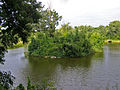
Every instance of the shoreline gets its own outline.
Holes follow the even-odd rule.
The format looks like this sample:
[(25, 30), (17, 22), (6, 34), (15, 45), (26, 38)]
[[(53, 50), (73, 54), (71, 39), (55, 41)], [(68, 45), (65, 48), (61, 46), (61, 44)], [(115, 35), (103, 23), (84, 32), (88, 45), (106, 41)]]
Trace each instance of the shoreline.
[(120, 43), (120, 40), (105, 40), (105, 43)]

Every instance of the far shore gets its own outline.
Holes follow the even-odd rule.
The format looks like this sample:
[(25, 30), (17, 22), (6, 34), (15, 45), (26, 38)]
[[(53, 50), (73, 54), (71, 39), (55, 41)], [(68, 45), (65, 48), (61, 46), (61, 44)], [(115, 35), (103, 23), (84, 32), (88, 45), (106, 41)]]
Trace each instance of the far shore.
[(120, 43), (120, 40), (105, 40), (105, 43)]

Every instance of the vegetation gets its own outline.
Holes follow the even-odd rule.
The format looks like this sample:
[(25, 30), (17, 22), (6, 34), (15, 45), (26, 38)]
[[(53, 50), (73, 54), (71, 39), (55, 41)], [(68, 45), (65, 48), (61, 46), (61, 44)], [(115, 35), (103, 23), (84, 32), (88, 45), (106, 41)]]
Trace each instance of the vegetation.
[[(44, 9), (44, 8), (41, 3), (42, 2), (38, 2), (35, 0), (0, 0), (0, 63), (4, 62), (3, 58), (5, 53), (9, 47), (17, 47), (21, 46), (25, 43), (28, 42), (28, 36), (33, 35), (31, 39), (30, 43), (28, 47), (29, 55), (45, 57), (53, 57), (51, 56), (58, 57), (77, 57), (86, 56), (97, 51), (97, 52), (102, 49), (104, 42), (104, 40), (110, 39), (119, 40), (120, 38), (120, 21), (115, 21), (111, 22), (108, 26), (101, 26), (97, 27), (85, 26), (80, 26), (72, 28), (69, 24), (64, 24), (61, 28), (57, 30), (55, 27), (59, 25), (59, 21), (63, 18), (54, 10)], [(0, 88), (4, 90), (12, 89), (14, 77), (12, 76), (10, 72), (4, 72), (0, 71)], [(37, 86), (36, 88), (33, 84), (32, 86), (29, 79), (28, 80), (28, 85), (27, 90), (36, 90)], [(24, 90), (25, 88), (21, 83), (17, 88), (13, 89), (20, 90)], [(18, 43), (20, 38), (20, 41), (24, 43), (22, 44)], [(45, 87), (41, 87), (41, 89), (45, 89)]]
[(107, 25), (108, 32), (107, 33), (107, 37), (106, 35), (107, 39), (118, 40), (120, 40), (120, 21), (114, 21), (110, 23), (108, 27)]
[(120, 37), (120, 21), (112, 21), (114, 22), (109, 22), (111, 23), (107, 26), (92, 27), (90, 26), (80, 26), (73, 28), (67, 24), (63, 25), (60, 29), (56, 30), (55, 29), (53, 33), (52, 31), (52, 37), (47, 34), (50, 33), (49, 28), (48, 29), (46, 32), (41, 31), (36, 33), (31, 39), (31, 41), (28, 47), (29, 55), (45, 57), (49, 57), (56, 56), (53, 58), (60, 57), (77, 57), (86, 56), (94, 52), (98, 52), (101, 51), (104, 44), (105, 40), (115, 40), (119, 41)]
[(57, 26), (59, 25), (59, 22), (62, 18), (62, 16), (58, 16), (60, 15), (54, 10), (44, 9), (46, 10), (42, 9), (41, 12), (41, 16), (42, 14), (40, 21), (39, 19), (39, 23), (31, 25), (33, 26), (33, 30), (35, 31), (36, 29), (37, 32), (41, 32), (41, 31), (45, 33), (48, 33), (49, 31), (49, 35), (52, 36), (54, 35), (52, 35), (53, 33), (54, 31), (55, 33), (56, 27)]
[(13, 49), (25, 46), (27, 44), (23, 44), (23, 42), (18, 42), (17, 44), (13, 44), (13, 45), (8, 47), (8, 49)]
[(27, 39), (30, 34), (32, 29), (30, 24), (35, 23), (37, 23), (41, 16), (39, 12), (38, 13), (38, 9), (42, 7), (41, 3), (40, 3), (35, 0), (0, 0), (0, 28), (1, 26), (0, 31), (0, 59), (1, 61), (3, 57), (6, 50), (7, 50), (8, 46), (12, 46), (12, 45), (17, 43), (20, 37), (23, 42), (23, 43), (27, 42)]
[(4, 77), (0, 79), (1, 81), (0, 86), (0, 90), (56, 90), (56, 88), (54, 88), (54, 82), (50, 82), (46, 80), (43, 80), (41, 84), (42, 85), (35, 85), (31, 84), (31, 82), (29, 78), (28, 79), (27, 87), (25, 87), (21, 84), (20, 83), (17, 87), (13, 87), (13, 80), (11, 80), (11, 76), (14, 80), (14, 77), (9, 73), (4, 72), (4, 75), (6, 75), (1, 77)]
[(104, 43), (104, 39), (99, 32), (96, 32), (94, 28), (89, 26), (82, 26), (73, 28), (67, 24), (66, 24), (61, 27), (61, 28), (57, 30), (53, 33), (54, 37), (51, 37), (47, 34), (43, 32), (37, 32), (35, 36), (31, 38), (31, 42), (28, 47), (29, 55), (45, 57), (49, 57), (53, 56), (58, 57), (77, 57), (86, 56), (100, 49), (102, 49)]
[(2, 71), (4, 72), (0, 72), (0, 89), (5, 90), (1, 88), (9, 89), (12, 85), (13, 87), (13, 81), (15, 78), (15, 77), (11, 75), (11, 72), (7, 72), (9, 73)]
[[(30, 35), (32, 31), (32, 29), (31, 24), (35, 23), (39, 23), (38, 22), (41, 17), (41, 15), (39, 11), (37, 10), (42, 8), (41, 2), (37, 2), (36, 0), (0, 0), (0, 63), (3, 63), (4, 61), (4, 55), (8, 48), (8, 47), (12, 47), (14, 45), (18, 43), (18, 42), (20, 38), (22, 42), (23, 40), (23, 43), (27, 42), (27, 39)], [(9, 73), (0, 71), (0, 89), (3, 90), (9, 90), (10, 88), (13, 84), (13, 76)], [(20, 90), (25, 90), (23, 89), (17, 89)], [(23, 86), (21, 85), (20, 85), (21, 87)]]

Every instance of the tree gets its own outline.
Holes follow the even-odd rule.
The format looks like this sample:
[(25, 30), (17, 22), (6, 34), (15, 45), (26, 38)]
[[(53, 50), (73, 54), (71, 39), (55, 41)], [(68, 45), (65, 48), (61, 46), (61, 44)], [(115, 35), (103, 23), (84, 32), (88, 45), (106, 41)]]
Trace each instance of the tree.
[(1, 25), (0, 32), (0, 58), (2, 58), (3, 57), (5, 52), (7, 49), (7, 47), (13, 45), (13, 43), (17, 43), (18, 42), (18, 38), (21, 38), (23, 42), (23, 43), (27, 42), (27, 38), (30, 34), (31, 30), (32, 29), (30, 24), (33, 23), (37, 23), (39, 20), (41, 16), (39, 12), (38, 13), (38, 8), (42, 8), (41, 3), (42, 2), (38, 2), (35, 0), (0, 0), (0, 27)]
[[(41, 3), (42, 2), (38, 2), (35, 0), (0, 0), (0, 64), (3, 60), (4, 62), (3, 58), (5, 53), (6, 50), (7, 52), (7, 47), (10, 46), (11, 46), (15, 43), (17, 43), (20, 37), (23, 42), (23, 43), (27, 42), (27, 38), (30, 34), (32, 29), (31, 26), (32, 23), (37, 23), (39, 20), (41, 16), (39, 12), (38, 13), (38, 9), (42, 8)], [(13, 77), (8, 73), (7, 75), (7, 72), (1, 72), (0, 70), (0, 86), (4, 87), (5, 89), (7, 84), (8, 89), (10, 85), (13, 85)]]
[[(62, 16), (58, 16), (60, 15), (54, 10), (51, 10), (47, 9), (46, 10), (42, 10), (41, 13), (42, 16), (41, 19), (40, 19), (38, 24), (34, 24), (33, 26), (35, 31), (36, 30), (40, 32), (41, 31), (45, 33), (49, 33), (50, 36), (53, 36), (54, 31), (55, 33), (56, 28), (59, 24), (59, 20), (60, 22), (62, 18)], [(49, 15), (49, 13), (50, 13), (50, 14)]]
[(110, 39), (120, 39), (119, 35), (120, 37), (120, 21), (113, 21), (112, 23), (111, 21), (108, 27), (107, 37)]

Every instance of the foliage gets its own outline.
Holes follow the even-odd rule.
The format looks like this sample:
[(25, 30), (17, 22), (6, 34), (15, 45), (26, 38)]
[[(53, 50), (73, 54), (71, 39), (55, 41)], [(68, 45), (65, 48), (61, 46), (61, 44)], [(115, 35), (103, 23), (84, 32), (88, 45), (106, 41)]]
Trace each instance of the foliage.
[[(38, 13), (38, 8), (41, 8), (41, 3), (40, 3), (35, 0), (0, 0), (0, 63), (3, 63), (4, 60), (3, 59), (5, 52), (6, 50), (7, 52), (7, 48), (12, 46), (18, 42), (18, 41), (20, 37), (23, 42), (23, 43), (27, 42), (27, 39), (30, 34), (32, 29), (31, 27), (31, 23), (37, 23), (41, 16), (39, 12)], [(0, 85), (1, 89), (2, 87), (5, 88), (9, 88), (12, 84), (13, 86), (13, 75), (12, 77), (11, 73), (4, 72), (0, 72)]]
[(61, 21), (62, 17), (63, 16), (59, 16), (59, 14), (54, 10), (44, 9), (46, 10), (42, 9), (41, 12), (41, 16), (42, 14), (40, 21), (39, 19), (39, 23), (35, 24), (32, 25), (34, 30), (37, 30), (38, 32), (42, 32), (41, 31), (45, 33), (49, 33), (50, 36), (53, 36), (53, 31), (54, 33), (56, 29), (56, 25), (57, 27), (59, 25), (59, 21)]
[(8, 47), (8, 49), (13, 49), (25, 46), (26, 44), (21, 43), (23, 42), (19, 42), (16, 44), (11, 45), (13, 46)]
[[(54, 37), (48, 37), (50, 36), (42, 32), (37, 33), (35, 36), (36, 37), (32, 37), (31, 42), (28, 47), (29, 55), (45, 57), (47, 56), (49, 57), (53, 56), (60, 57), (77, 57), (86, 56), (92, 53), (96, 49), (94, 48), (102, 49), (99, 47), (102, 47), (104, 42), (103, 41), (101, 38), (99, 34), (96, 35), (100, 37), (94, 37), (95, 33), (93, 36), (91, 33), (86, 33), (86, 30), (90, 30), (88, 28), (90, 27), (85, 27), (87, 26), (80, 28), (81, 27), (77, 28), (77, 26), (75, 29), (71, 28), (68, 24), (66, 24), (61, 27), (63, 28), (61, 28), (54, 33)], [(92, 41), (93, 37), (95, 40), (94, 42), (94, 40)], [(100, 41), (101, 39), (102, 41)]]
[(49, 35), (47, 35), (44, 33), (39, 32), (39, 34), (38, 32), (35, 38), (34, 36), (31, 40), (31, 45), (30, 43), (28, 47), (29, 53), (30, 55), (39, 56), (39, 55), (44, 56), (49, 56), (50, 52), (53, 52), (51, 51), (55, 49), (55, 47), (54, 47), (50, 49), (47, 48), (54, 46), (52, 45), (54, 45), (52, 37), (49, 37)]
[(91, 44), (93, 49), (98, 52), (99, 51), (103, 48), (104, 43), (104, 39), (105, 40), (103, 36), (101, 36), (101, 34), (97, 32), (93, 32), (95, 33), (92, 33), (89, 39), (89, 40)]
[(16, 88), (16, 90), (25, 90), (25, 87), (21, 84), (19, 84)]
[(16, 78), (10, 74), (12, 73), (10, 72), (6, 73), (8, 72), (1, 72), (0, 70), (0, 87), (2, 87), (6, 89), (9, 89), (12, 85), (13, 87), (13, 80)]
[(32, 29), (30, 24), (33, 23), (37, 23), (39, 18), (40, 18), (40, 14), (37, 9), (40, 8), (41, 8), (41, 3), (37, 2), (35, 1), (37, 0), (0, 0), (0, 26), (1, 24), (0, 33), (0, 58), (2, 58), (4, 54), (4, 53), (7, 49), (8, 46), (12, 46), (14, 42), (15, 44), (17, 43), (19, 38), (21, 38), (23, 42), (23, 43), (27, 41), (27, 37), (30, 35), (31, 29)]
[(82, 32), (83, 33), (85, 33), (90, 45), (91, 45), (93, 51), (94, 49), (94, 52), (97, 52), (102, 50), (104, 43), (104, 39), (105, 41), (106, 35), (105, 37), (106, 33), (105, 34), (106, 30), (104, 26), (94, 27), (96, 28), (89, 26), (77, 26), (79, 27), (75, 27), (75, 29)]
[(0, 90), (56, 90), (56, 88), (54, 88), (54, 85), (55, 83), (47, 81), (48, 80), (43, 80), (41, 84), (39, 85), (33, 85), (28, 77), (28, 81), (26, 89), (23, 85), (24, 84), (20, 84), (16, 87), (13, 87), (13, 86), (5, 88), (7, 87), (0, 84)]
[[(48, 56), (65, 57), (76, 57), (85, 56), (90, 54), (97, 50), (102, 48), (104, 41), (104, 39), (120, 39), (120, 21), (115, 21), (111, 22), (108, 26), (104, 27), (105, 26), (100, 26), (95, 28), (90, 26), (81, 26), (73, 28), (67, 24), (63, 25), (60, 29), (56, 31), (56, 27), (61, 19), (62, 17), (58, 15), (58, 14), (54, 9), (53, 11), (48, 9), (44, 10), (43, 11), (43, 7), (40, 2), (38, 2), (35, 0), (0, 0), (0, 62), (1, 62), (5, 61), (3, 59), (4, 55), (7, 50), (7, 48), (12, 46), (17, 43), (18, 43), (20, 37), (23, 42), (23, 43), (27, 42), (27, 37), (31, 35), (32, 29), (31, 24), (37, 26), (37, 28), (35, 27), (37, 31), (41, 31), (39, 33), (37, 32), (31, 39), (31, 41), (28, 48), (29, 52), (29, 55), (40, 56), (44, 57)], [(6, 89), (10, 88), (13, 84), (14, 77), (8, 72), (0, 72), (0, 88)], [(30, 80), (28, 80), (28, 89), (34, 90), (35, 87), (31, 84)], [(24, 90), (24, 87), (21, 83), (17, 88), (19, 89), (17, 90)], [(38, 24), (33, 24), (36, 23)]]
[(108, 28), (107, 37), (108, 39), (119, 40), (120, 40), (120, 21), (112, 21), (114, 22), (110, 22), (109, 26), (106, 27)]

